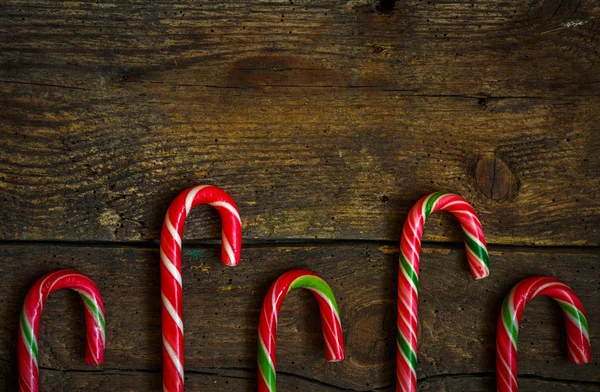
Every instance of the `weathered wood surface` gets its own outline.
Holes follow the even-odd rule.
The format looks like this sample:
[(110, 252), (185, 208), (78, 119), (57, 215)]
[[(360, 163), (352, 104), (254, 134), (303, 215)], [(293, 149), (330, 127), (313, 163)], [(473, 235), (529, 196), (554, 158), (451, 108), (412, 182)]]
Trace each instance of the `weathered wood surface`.
[(31, 283), (55, 268), (74, 267), (91, 276), (100, 286), (107, 306), (108, 340), (106, 363), (97, 369), (83, 364), (83, 313), (76, 294), (61, 291), (52, 296), (44, 313), (41, 343), (42, 386), (46, 391), (161, 391), (158, 251), (155, 245), (168, 203), (183, 187), (210, 182), (230, 192), (241, 208), (245, 244), (242, 264), (231, 271), (218, 263), (219, 216), (209, 207), (195, 209), (187, 223), (184, 271), (187, 391), (243, 391), (255, 389), (255, 330), (262, 297), (277, 275), (296, 266), (318, 271), (330, 282), (340, 302), (348, 352), (346, 362), (325, 364), (319, 325), (314, 302), (308, 293), (294, 293), (285, 303), (280, 322), (278, 380), (281, 391), (393, 391), (397, 243), (408, 210), (421, 195), (442, 189), (458, 193), (470, 200), (479, 212), (492, 250), (492, 277), (476, 283), (469, 279), (458, 225), (447, 214), (434, 214), (427, 224), (421, 287), (419, 387), (421, 391), (494, 391), (494, 353), (496, 314), (509, 288), (527, 275), (548, 274), (564, 280), (578, 292), (590, 317), (593, 363), (579, 367), (568, 364), (559, 310), (549, 300), (537, 299), (526, 310), (520, 341), (521, 391), (600, 391), (599, 339), (600, 299), (600, 136), (600, 4), (595, 0), (467, 1), (406, 0), (182, 2), (7, 0), (0, 4), (0, 288), (0, 390), (16, 391), (16, 325), (21, 304)]
[[(342, 245), (291, 245), (250, 247), (243, 250), (243, 262), (233, 270), (218, 264), (218, 248), (184, 246), (184, 284), (186, 340), (186, 366), (190, 390), (216, 391), (253, 390), (255, 383), (256, 324), (261, 303), (270, 283), (281, 273), (292, 268), (311, 268), (325, 277), (337, 295), (345, 331), (347, 358), (343, 363), (329, 364), (324, 361), (321, 334), (316, 305), (310, 293), (291, 293), (283, 306), (278, 339), (278, 366), (281, 390), (360, 391), (381, 390), (390, 391), (394, 378), (393, 358), (394, 354), (397, 247), (372, 244)], [(53, 294), (44, 311), (40, 348), (42, 376), (46, 390), (139, 391), (160, 391), (160, 299), (158, 285), (158, 249), (141, 247), (0, 245), (0, 286), (12, 288), (0, 292), (1, 333), (0, 354), (5, 391), (16, 387), (15, 356), (16, 328), (21, 303), (29, 287), (42, 274), (52, 269), (76, 267), (97, 281), (104, 297), (108, 327), (106, 363), (98, 368), (83, 364), (84, 339), (82, 309), (77, 295), (65, 291)], [(424, 248), (421, 280), (419, 374), (421, 390), (472, 390), (481, 391), (493, 389), (495, 327), (500, 304), (512, 285), (524, 277), (536, 274), (548, 274), (568, 282), (579, 295), (588, 313), (592, 343), (600, 340), (600, 331), (594, 320), (600, 319), (600, 294), (597, 270), (600, 253), (588, 250), (537, 250), (507, 247), (492, 251), (491, 278), (475, 282), (469, 278), (463, 249), (438, 245)], [(550, 300), (536, 299), (526, 308), (520, 334), (520, 371), (523, 375), (522, 390), (565, 390), (581, 391), (600, 390), (600, 350), (593, 351), (592, 364), (577, 367), (567, 361), (560, 309)]]
[[(600, 245), (600, 162), (598, 128), (600, 121), (599, 4), (595, 1), (545, 1), (525, 2), (449, 2), (401, 1), (392, 10), (388, 2), (260, 2), (196, 4), (72, 3), (9, 1), (0, 6), (0, 193), (0, 238), (27, 240), (156, 240), (167, 204), (184, 186), (207, 182), (226, 188), (240, 204), (247, 239), (305, 238), (397, 240), (407, 209), (424, 193), (441, 189), (457, 192), (471, 200), (481, 214), (491, 244)], [(217, 231), (204, 218), (190, 221), (188, 238), (205, 239)], [(458, 241), (459, 233), (436, 226), (425, 235), (431, 240)]]
[(599, 55), (597, 51), (599, 4), (592, 0), (477, 1), (374, 1), (370, 0), (332, 1), (264, 1), (183, 3), (174, 1), (146, 4), (131, 0), (57, 3), (50, 0), (8, 0), (3, 2), (1, 11), (3, 59), (6, 66), (2, 74), (7, 83), (40, 84), (100, 93), (121, 86), (124, 95), (132, 85), (152, 84), (176, 90), (178, 86), (228, 88), (289, 86), (308, 87), (371, 87), (415, 95), (450, 95), (514, 97), (598, 96)]

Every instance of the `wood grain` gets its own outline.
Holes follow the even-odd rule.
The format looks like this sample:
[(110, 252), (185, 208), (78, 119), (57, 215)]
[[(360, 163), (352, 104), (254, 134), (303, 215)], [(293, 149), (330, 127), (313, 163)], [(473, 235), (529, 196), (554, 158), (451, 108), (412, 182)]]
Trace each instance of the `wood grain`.
[[(598, 145), (595, 128), (600, 121), (600, 98), (553, 100), (524, 99), (498, 100), (483, 111), (475, 98), (396, 98), (393, 93), (348, 90), (340, 93), (321, 92), (299, 101), (296, 93), (282, 91), (265, 95), (243, 92), (231, 99), (235, 112), (223, 111), (221, 98), (191, 91), (175, 102), (166, 118), (149, 102), (135, 110), (123, 104), (61, 105), (55, 96), (36, 111), (20, 109), (16, 103), (27, 88), (20, 87), (9, 90), (9, 107), (34, 121), (28, 124), (5, 121), (6, 137), (0, 143), (4, 152), (0, 165), (0, 234), (3, 239), (46, 240), (138, 240), (157, 239), (167, 205), (181, 189), (199, 183), (213, 183), (229, 191), (240, 206), (246, 239), (374, 239), (397, 240), (408, 209), (425, 193), (440, 190), (454, 191), (469, 199), (480, 213), (489, 243), (553, 245), (600, 245), (600, 215)], [(214, 214), (202, 210), (200, 218), (190, 219), (186, 237), (197, 239), (215, 238), (219, 232)], [(425, 233), (428, 240), (457, 241), (461, 238), (456, 226), (436, 215), (432, 230)], [(67, 123), (63, 120), (33, 120), (55, 112), (82, 119)], [(19, 137), (8, 131), (19, 128)], [(502, 164), (484, 164), (491, 159)]]
[[(209, 182), (227, 189), (240, 204), (247, 239), (354, 239), (397, 240), (407, 209), (424, 193), (440, 190), (455, 191), (472, 201), (481, 214), (491, 244), (599, 245), (600, 139), (596, 136), (600, 112), (597, 2), (546, 2), (398, 2), (393, 10), (369, 1), (333, 2), (249, 2), (244, 5), (214, 3), (193, 5), (85, 2), (57, 5), (51, 2), (6, 2), (0, 13), (0, 105), (0, 238), (12, 240), (126, 241), (156, 239), (167, 204), (184, 186)], [(212, 214), (203, 212), (203, 219), (191, 220), (187, 238), (207, 239), (218, 233)], [(436, 216), (437, 225), (425, 235), (430, 240), (459, 241), (457, 229)]]
[[(46, 370), (45, 385), (53, 386), (58, 389), (67, 385), (69, 391), (77, 392), (124, 391), (122, 392), (160, 391), (161, 377), (159, 373), (148, 373), (142, 374), (135, 372), (121, 371), (85, 372), (77, 371), (65, 372)], [(186, 390), (193, 391), (251, 391), (255, 389), (255, 373), (248, 371), (215, 370), (205, 373), (186, 373)], [(420, 380), (418, 386), (419, 392), (448, 391), (488, 392), (495, 389), (494, 378), (490, 376), (444, 376), (439, 378)], [(598, 391), (600, 387), (593, 383), (562, 382), (555, 380), (546, 380), (527, 377), (522, 377), (519, 381), (519, 390), (523, 392), (553, 391), (568, 392), (589, 392)], [(306, 380), (293, 375), (285, 374), (278, 374), (278, 391), (316, 391), (323, 392), (346, 391), (353, 391), (353, 389), (344, 389)], [(375, 389), (358, 389), (357, 391), (393, 392), (396, 388), (391, 386)]]
[(260, 305), (271, 281), (290, 268), (309, 268), (324, 275), (334, 289), (340, 303), (349, 357), (341, 364), (325, 364), (315, 303), (308, 293), (294, 293), (286, 300), (280, 322), (278, 380), (281, 391), (393, 391), (397, 244), (408, 209), (424, 194), (439, 190), (455, 192), (467, 198), (479, 212), (491, 250), (491, 278), (476, 283), (469, 278), (458, 223), (446, 213), (434, 214), (426, 224), (421, 285), (419, 391), (493, 391), (496, 314), (509, 288), (527, 275), (549, 274), (565, 281), (580, 295), (590, 318), (593, 362), (587, 367), (568, 364), (560, 312), (548, 299), (535, 300), (526, 310), (520, 338), (520, 391), (600, 391), (600, 362), (594, 344), (600, 337), (595, 320), (600, 319), (600, 137), (600, 4), (593, 0), (465, 1), (461, 0), (221, 1), (182, 2), (7, 0), (0, 3), (0, 288), (0, 390), (16, 390), (16, 324), (24, 295), (36, 279), (53, 269), (74, 267), (91, 276), (104, 292), (109, 329), (106, 363), (97, 369), (83, 364), (83, 312), (76, 294), (61, 291), (52, 296), (43, 316), (41, 344), (42, 390), (97, 391), (160, 391), (160, 310), (157, 242), (164, 214), (173, 197), (187, 186), (208, 182), (226, 189), (239, 204), (244, 228), (243, 263), (231, 271), (218, 263), (219, 218), (213, 208), (195, 208), (187, 222), (184, 268), (187, 391), (255, 390), (255, 331)]
[[(248, 247), (244, 250), (242, 263), (232, 270), (218, 264), (218, 248), (184, 246), (184, 284), (186, 343), (186, 367), (193, 390), (252, 390), (254, 386), (256, 326), (260, 305), (270, 283), (281, 273), (292, 268), (309, 268), (321, 274), (330, 283), (339, 301), (347, 349), (347, 358), (343, 363), (329, 364), (324, 361), (320, 329), (316, 305), (309, 293), (298, 292), (289, 296), (282, 310), (278, 340), (278, 365), (282, 390), (389, 390), (394, 380), (393, 359), (394, 351), (397, 248), (373, 243), (324, 246), (293, 245)], [(124, 390), (160, 390), (160, 302), (158, 284), (158, 249), (145, 247), (0, 245), (0, 285), (11, 288), (0, 293), (1, 330), (0, 356), (4, 374), (11, 374), (3, 381), (5, 389), (15, 388), (15, 340), (19, 308), (29, 286), (41, 275), (57, 268), (78, 268), (96, 281), (104, 297), (108, 330), (106, 361), (99, 369), (85, 365), (82, 360), (84, 345), (82, 308), (76, 295), (65, 291), (52, 296), (44, 312), (40, 343), (40, 358), (43, 380), (48, 390), (61, 389), (107, 391), (122, 383)], [(600, 338), (594, 320), (600, 318), (600, 294), (597, 275), (599, 252), (580, 250), (539, 250), (523, 248), (501, 247), (491, 252), (491, 277), (477, 282), (470, 280), (463, 249), (451, 247), (427, 246), (423, 254), (420, 307), (419, 378), (423, 380), (421, 390), (456, 390), (457, 384), (473, 386), (469, 390), (493, 390), (495, 323), (501, 302), (511, 287), (522, 278), (536, 274), (552, 275), (571, 285), (581, 298), (589, 318), (592, 344)], [(545, 384), (548, 390), (561, 390), (563, 384), (576, 391), (599, 390), (599, 355), (594, 351), (591, 365), (573, 366), (567, 360), (560, 311), (550, 300), (538, 299), (527, 306), (520, 334), (520, 371), (524, 375), (523, 390), (535, 390)]]
[(10, 0), (3, 2), (0, 18), (4, 67), (1, 76), (8, 83), (37, 84), (99, 92), (115, 85), (145, 84), (148, 92), (161, 85), (167, 88), (186, 86), (229, 88), (284, 86), (349, 87), (371, 87), (418, 95), (463, 95), (477, 97), (530, 97), (597, 96), (599, 91), (600, 55), (598, 45), (600, 6), (593, 0), (538, 0), (503, 2), (493, 1), (378, 1), (372, 0), (314, 1), (264, 1), (183, 3), (174, 1), (147, 4), (134, 1), (88, 1), (57, 4), (50, 0)]

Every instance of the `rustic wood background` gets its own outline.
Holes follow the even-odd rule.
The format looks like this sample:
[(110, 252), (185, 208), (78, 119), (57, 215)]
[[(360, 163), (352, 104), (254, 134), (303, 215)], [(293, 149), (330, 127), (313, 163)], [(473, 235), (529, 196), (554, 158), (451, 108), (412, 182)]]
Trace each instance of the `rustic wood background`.
[[(316, 306), (309, 293), (293, 293), (286, 301), (280, 321), (278, 379), (280, 391), (393, 391), (396, 275), (400, 229), (409, 207), (428, 191), (445, 190), (462, 194), (479, 210), (491, 251), (491, 278), (474, 283), (469, 277), (458, 223), (443, 213), (433, 215), (426, 227), (420, 304), (419, 391), (494, 391), (495, 324), (503, 297), (520, 278), (545, 273), (566, 281), (579, 295), (589, 315), (593, 350), (600, 346), (600, 7), (597, 0), (460, 1), (452, 0), (232, 1), (186, 2), (3, 0), (0, 9), (0, 390), (17, 391), (16, 348), (18, 314), (27, 290), (39, 276), (58, 268), (75, 268), (95, 279), (104, 295), (108, 327), (106, 361), (100, 368), (85, 365), (82, 306), (73, 292), (53, 294), (44, 312), (40, 343), (42, 391), (161, 391), (159, 270), (158, 241), (161, 223), (168, 204), (182, 188), (206, 182), (225, 188), (240, 205), (245, 239), (241, 265), (231, 270), (218, 263), (219, 216), (209, 207), (195, 209), (187, 223), (184, 248), (184, 276), (187, 391), (252, 391), (255, 387), (255, 338), (260, 305), (270, 283), (285, 270), (301, 267), (322, 274), (332, 286), (340, 303), (347, 347), (347, 360), (336, 364), (325, 363)], [(560, 310), (548, 299), (537, 299), (526, 308), (520, 339), (521, 391), (600, 391), (600, 351), (593, 351), (592, 364), (577, 366), (568, 363)]]

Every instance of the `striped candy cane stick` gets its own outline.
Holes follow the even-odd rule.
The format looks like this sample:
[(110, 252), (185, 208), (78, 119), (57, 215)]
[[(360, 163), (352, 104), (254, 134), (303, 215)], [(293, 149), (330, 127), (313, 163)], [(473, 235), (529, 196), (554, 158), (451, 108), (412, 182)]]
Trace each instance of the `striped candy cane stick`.
[(104, 309), (101, 297), (97, 287), (89, 278), (73, 270), (60, 270), (48, 274), (37, 281), (28, 293), (24, 303), (19, 325), (18, 352), (19, 384), (19, 392), (39, 392), (38, 345), (38, 337), (41, 316), (44, 304), (51, 293), (59, 289), (68, 288), (78, 292), (83, 301), (85, 308), (86, 329), (87, 341), (85, 359), (88, 364), (101, 364), (104, 358), (105, 336), (105, 326)]
[(396, 391), (401, 392), (416, 392), (416, 386), (418, 307), (418, 295), (419, 263), (422, 233), (425, 221), (430, 214), (439, 210), (450, 212), (458, 218), (464, 232), (467, 257), (472, 275), (476, 280), (489, 276), (488, 259), (488, 254), (482, 226), (475, 211), (464, 199), (457, 195), (438, 192), (422, 198), (411, 209), (403, 228), (400, 246), (400, 261), (398, 281), (397, 348), (397, 382)]
[(344, 345), (338, 307), (333, 292), (327, 283), (315, 273), (304, 270), (293, 270), (283, 274), (271, 286), (264, 300), (259, 322), (258, 351), (258, 392), (276, 392), (276, 339), (278, 315), (282, 304), (285, 297), (290, 290), (298, 288), (306, 288), (313, 293), (319, 304), (325, 344), (326, 357), (327, 361), (334, 362), (344, 360)]
[(504, 301), (498, 322), (497, 331), (497, 351), (496, 358), (497, 392), (513, 392), (518, 390), (517, 375), (517, 347), (519, 324), (525, 306), (529, 301), (538, 296), (549, 296), (558, 302), (564, 314), (565, 324), (567, 335), (568, 357), (570, 361), (576, 364), (582, 364), (590, 362), (590, 345), (588, 325), (582, 304), (572, 289), (555, 278), (542, 276), (526, 278), (514, 287)]
[(241, 250), (241, 222), (236, 204), (229, 195), (219, 188), (212, 186), (203, 185), (189, 188), (178, 195), (169, 207), (163, 224), (160, 244), (162, 311), (163, 371), (163, 391), (168, 392), (184, 392), (184, 339), (183, 330), (181, 260), (183, 230), (186, 218), (192, 208), (200, 204), (208, 204), (216, 208), (222, 219), (222, 250), (221, 257), (222, 263), (228, 266), (234, 266), (239, 263)]

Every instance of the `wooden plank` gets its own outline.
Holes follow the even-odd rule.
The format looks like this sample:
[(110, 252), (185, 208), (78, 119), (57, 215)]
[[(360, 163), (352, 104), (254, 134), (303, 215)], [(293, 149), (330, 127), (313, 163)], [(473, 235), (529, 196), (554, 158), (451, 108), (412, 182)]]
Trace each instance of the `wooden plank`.
[[(126, 392), (151, 391), (160, 391), (161, 375), (157, 373), (147, 373), (120, 371), (86, 372), (75, 371), (69, 372), (50, 370), (45, 370), (43, 376), (43, 385), (46, 390), (60, 390), (66, 386), (73, 392), (120, 391)], [(255, 373), (247, 371), (243, 372), (237, 371), (215, 370), (213, 374), (186, 373), (186, 390), (211, 392), (232, 391), (251, 391), (256, 388)], [(418, 390), (422, 392), (446, 391), (488, 392), (495, 389), (495, 379), (491, 376), (450, 376), (437, 379), (427, 379), (419, 381)], [(555, 391), (566, 392), (587, 392), (598, 391), (600, 388), (597, 384), (593, 384), (529, 378), (522, 377), (519, 382), (519, 391), (524, 392)], [(315, 383), (290, 374), (279, 374), (278, 379), (278, 390), (285, 391), (299, 390), (304, 391), (332, 392), (337, 391), (356, 391), (352, 389), (342, 389), (322, 383)], [(377, 388), (376, 392), (391, 392), (395, 390), (394, 386)], [(362, 391), (374, 389), (359, 389)]]
[[(425, 193), (440, 190), (454, 191), (469, 199), (480, 213), (490, 244), (600, 245), (600, 140), (595, 129), (600, 121), (600, 98), (530, 99), (503, 99), (489, 102), (486, 110), (473, 98), (397, 97), (394, 92), (348, 90), (298, 90), (285, 88), (265, 93), (243, 90), (220, 89), (207, 96), (204, 88), (176, 90), (160, 86), (154, 98), (117, 97), (97, 100), (85, 92), (67, 90), (36, 96), (40, 87), (4, 86), (6, 105), (0, 141), (0, 238), (35, 240), (157, 240), (167, 205), (182, 188), (200, 183), (213, 183), (229, 191), (240, 206), (246, 239), (319, 238), (397, 240), (408, 209)], [(187, 239), (218, 238), (220, 231), (215, 214), (204, 208), (188, 221)], [(436, 214), (426, 236), (427, 240), (460, 241), (459, 225)], [(146, 87), (133, 87), (142, 96)]]
[[(417, 389), (422, 392), (446, 391), (488, 392), (495, 389), (495, 379), (489, 376), (465, 377), (457, 376), (455, 377), (451, 376), (433, 380), (428, 380), (424, 383), (421, 381)], [(598, 391), (600, 387), (596, 384), (575, 383), (563, 382), (555, 380), (549, 380), (521, 377), (519, 381), (519, 391), (523, 392), (527, 391), (531, 392), (548, 391), (574, 392), (575, 391)]]
[[(347, 358), (343, 363), (329, 364), (324, 361), (319, 321), (315, 316), (318, 307), (307, 292), (291, 293), (282, 310), (278, 340), (278, 364), (283, 390), (371, 390), (388, 390), (394, 379), (394, 355), (397, 248), (377, 244), (291, 245), (246, 247), (242, 263), (232, 270), (218, 264), (218, 248), (184, 246), (184, 282), (186, 341), (186, 368), (194, 385), (212, 390), (249, 390), (254, 383), (256, 327), (260, 305), (270, 283), (284, 271), (294, 268), (309, 268), (321, 274), (330, 283), (339, 301), (347, 349)], [(0, 387), (14, 386), (16, 374), (14, 370), (16, 327), (21, 304), (29, 287), (43, 274), (57, 268), (77, 267), (96, 281), (105, 297), (108, 327), (106, 362), (100, 369), (82, 364), (84, 345), (82, 307), (74, 293), (59, 292), (51, 297), (44, 311), (40, 343), (40, 359), (44, 379), (51, 385), (58, 380), (69, 390), (79, 390), (93, 384), (100, 390), (113, 390), (117, 382), (130, 389), (143, 384), (149, 390), (160, 390), (160, 301), (158, 285), (158, 249), (145, 247), (1, 245), (0, 286), (12, 288), (0, 292), (0, 333), (0, 363), (4, 373)], [(472, 390), (490, 390), (490, 374), (494, 372), (495, 329), (500, 303), (511, 287), (522, 278), (537, 274), (553, 275), (571, 285), (581, 298), (590, 320), (592, 346), (600, 337), (600, 332), (593, 321), (600, 318), (600, 294), (597, 271), (600, 254), (593, 250), (498, 247), (491, 252), (492, 274), (490, 278), (476, 282), (469, 279), (463, 249), (428, 245), (423, 252), (420, 307), (419, 378), (427, 380), (421, 390), (451, 389), (465, 377)], [(549, 300), (537, 299), (526, 308), (520, 335), (520, 371), (530, 379), (524, 382), (530, 389), (561, 390), (564, 384), (577, 391), (598, 390), (600, 381), (599, 352), (594, 350), (591, 365), (577, 366), (568, 363), (558, 307)]]
[(500, 97), (533, 96), (598, 95), (600, 66), (597, 19), (600, 15), (600, 7), (596, 1), (485, 1), (471, 2), (451, 0), (442, 2), (354, 0), (350, 1), (264, 1), (183, 3), (170, 1), (148, 4), (131, 1), (74, 2), (57, 4), (50, 0), (10, 0), (3, 3), (0, 15), (0, 38), (4, 66), (0, 73), (1, 79), (13, 83), (30, 83), (89, 89), (99, 91), (123, 81), (154, 84), (235, 87), (278, 86), (283, 85), (357, 87), (365, 86), (395, 90), (410, 94), (488, 96)]
[[(397, 240), (407, 210), (422, 194), (439, 189), (457, 192), (471, 200), (481, 213), (491, 244), (600, 245), (600, 154), (596, 129), (600, 119), (597, 25), (600, 7), (595, 1), (503, 2), (398, 2), (392, 10), (388, 2), (262, 2), (194, 4), (85, 3), (26, 2), (13, 0), (0, 5), (0, 106), (0, 238), (34, 240), (156, 240), (167, 203), (186, 185), (209, 182), (229, 190), (241, 206), (247, 239), (323, 238)], [(190, 221), (187, 238), (212, 239), (219, 233), (213, 214), (201, 212), (203, 218)], [(436, 216), (428, 240), (456, 241), (461, 238), (454, 225)]]

